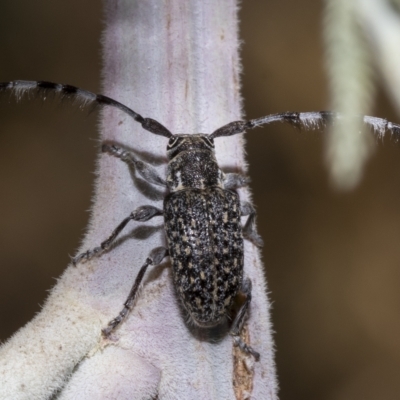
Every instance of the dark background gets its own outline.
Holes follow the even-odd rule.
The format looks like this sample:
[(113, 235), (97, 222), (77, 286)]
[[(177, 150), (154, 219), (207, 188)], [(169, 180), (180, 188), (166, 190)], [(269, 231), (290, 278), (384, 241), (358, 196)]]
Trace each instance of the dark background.
[[(264, 257), (270, 294), (277, 349), (276, 360), (283, 400), (399, 399), (400, 390), (400, 245), (400, 145), (387, 140), (378, 143), (359, 187), (351, 193), (340, 193), (331, 189), (323, 159), (324, 133), (296, 131), (280, 125), (248, 133), (248, 150), (254, 200), (257, 206), (259, 230), (265, 240)], [(78, 245), (87, 223), (96, 151), (96, 116), (50, 104), (8, 101), (7, 97), (0, 100), (0, 220), (0, 340), (4, 340), (38, 312), (55, 280), (62, 272)], [(322, 55), (321, 22), (322, 2), (315, 0), (243, 1), (241, 16), (244, 103), (247, 116), (251, 118), (285, 110), (304, 111), (326, 109), (329, 105)], [(66, 2), (20, 1), (0, 2), (0, 81), (19, 79), (46, 80), (73, 84), (97, 92), (100, 86), (100, 56), (101, 8), (96, 0)], [(377, 98), (374, 114), (399, 122), (381, 89)]]

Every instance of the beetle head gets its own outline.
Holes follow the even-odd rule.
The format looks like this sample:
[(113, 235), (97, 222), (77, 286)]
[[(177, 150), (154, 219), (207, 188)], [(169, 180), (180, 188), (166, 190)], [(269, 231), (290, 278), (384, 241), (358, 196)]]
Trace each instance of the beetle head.
[(203, 134), (177, 134), (170, 138), (167, 146), (167, 150), (168, 158), (171, 159), (175, 157), (178, 154), (184, 151), (206, 150), (209, 151), (214, 152), (214, 140), (207, 135)]

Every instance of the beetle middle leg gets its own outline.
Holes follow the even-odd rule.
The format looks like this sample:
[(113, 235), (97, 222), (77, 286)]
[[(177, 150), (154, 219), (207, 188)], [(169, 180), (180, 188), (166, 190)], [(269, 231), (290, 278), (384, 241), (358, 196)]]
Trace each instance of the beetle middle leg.
[(254, 207), (248, 202), (243, 202), (241, 205), (241, 210), (242, 216), (249, 216), (243, 228), (243, 236), (247, 239), (253, 242), (256, 246), (261, 247), (263, 246), (263, 241), (261, 237), (256, 230), (255, 223), (256, 213)]
[(152, 250), (150, 254), (141, 268), (136, 278), (129, 294), (124, 304), (123, 308), (116, 318), (115, 318), (109, 322), (106, 328), (102, 329), (103, 336), (108, 337), (118, 326), (123, 320), (128, 313), (137, 297), (138, 291), (143, 278), (147, 269), (149, 265), (156, 266), (169, 254), (168, 249), (163, 247), (159, 247)]
[(234, 343), (237, 346), (243, 351), (248, 354), (252, 354), (257, 362), (260, 358), (260, 354), (254, 350), (251, 346), (247, 345), (241, 338), (240, 335), (247, 315), (247, 311), (250, 305), (252, 296), (251, 294), (252, 288), (252, 284), (250, 279), (246, 278), (243, 282), (241, 291), (247, 296), (245, 301), (239, 310), (231, 327), (230, 334), (233, 337)]
[(138, 208), (134, 211), (119, 224), (114, 230), (110, 236), (97, 247), (82, 253), (77, 256), (72, 260), (74, 265), (85, 259), (87, 260), (100, 253), (107, 250), (112, 244), (115, 240), (119, 234), (130, 221), (137, 221), (144, 222), (149, 220), (155, 216), (163, 215), (163, 210), (157, 208), (153, 206), (147, 205), (149, 206), (142, 206)]

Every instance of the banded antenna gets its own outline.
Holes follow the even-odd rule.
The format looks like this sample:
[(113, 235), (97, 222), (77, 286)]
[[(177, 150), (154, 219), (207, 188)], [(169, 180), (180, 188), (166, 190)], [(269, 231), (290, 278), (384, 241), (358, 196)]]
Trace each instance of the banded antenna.
[(288, 112), (268, 115), (263, 117), (246, 121), (234, 121), (223, 126), (209, 135), (211, 139), (224, 136), (229, 136), (242, 133), (248, 129), (250, 129), (275, 122), (281, 122), (288, 123), (297, 128), (314, 129), (320, 129), (326, 127), (328, 123), (342, 120), (346, 118), (360, 118), (379, 138), (383, 138), (385, 132), (389, 132), (393, 135), (400, 137), (400, 125), (391, 122), (385, 119), (369, 116), (349, 116), (339, 113), (327, 111), (321, 111), (317, 112)]
[[(400, 138), (400, 125), (391, 122), (385, 119), (369, 116), (349, 116), (335, 112), (325, 111), (319, 111), (317, 112), (287, 112), (269, 115), (259, 118), (246, 121), (235, 121), (227, 124), (219, 128), (209, 135), (209, 139), (243, 133), (248, 129), (250, 129), (275, 122), (283, 122), (288, 123), (297, 128), (314, 129), (320, 129), (326, 127), (328, 123), (342, 120), (345, 118), (361, 118), (366, 125), (381, 139), (387, 131)], [(60, 95), (62, 99), (70, 99), (79, 101), (82, 107), (92, 104), (100, 106), (109, 106), (117, 108), (130, 116), (136, 121), (140, 123), (144, 129), (152, 133), (169, 138), (174, 136), (168, 129), (156, 120), (149, 118), (145, 118), (120, 102), (106, 96), (81, 89), (71, 85), (66, 85), (43, 81), (31, 81), (15, 80), (17, 81), (4, 82), (0, 83), (0, 93), (9, 90), (16, 96), (17, 100), (21, 99), (24, 95), (30, 91), (34, 91), (45, 100), (48, 93), (52, 92)]]
[(0, 92), (10, 90), (16, 97), (19, 101), (24, 95), (30, 91), (36, 92), (42, 99), (46, 99), (48, 93), (52, 92), (60, 95), (62, 99), (70, 99), (78, 101), (82, 107), (93, 104), (100, 106), (109, 106), (114, 107), (124, 112), (130, 116), (136, 121), (140, 123), (144, 129), (158, 135), (164, 136), (168, 138), (174, 136), (169, 130), (160, 123), (150, 118), (145, 118), (123, 104), (106, 96), (81, 89), (71, 85), (66, 85), (43, 81), (31, 81), (15, 80), (17, 81), (4, 82), (0, 83)]

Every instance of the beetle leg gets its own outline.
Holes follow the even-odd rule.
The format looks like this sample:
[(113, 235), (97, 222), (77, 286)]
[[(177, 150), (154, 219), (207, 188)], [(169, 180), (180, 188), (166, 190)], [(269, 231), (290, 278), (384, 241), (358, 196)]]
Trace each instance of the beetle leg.
[(257, 352), (250, 346), (245, 343), (240, 336), (245, 320), (247, 313), (249, 307), (251, 302), (251, 298), (252, 284), (250, 279), (246, 278), (243, 282), (242, 286), (242, 290), (246, 297), (245, 301), (239, 310), (233, 323), (229, 334), (233, 337), (234, 343), (237, 346), (243, 351), (247, 353), (252, 354), (256, 361), (258, 361), (261, 355)]
[(134, 283), (121, 311), (118, 316), (109, 322), (106, 328), (102, 329), (102, 333), (104, 337), (108, 337), (118, 326), (123, 320), (131, 309), (134, 302), (137, 297), (138, 291), (143, 278), (148, 266), (157, 266), (169, 254), (168, 249), (163, 247), (159, 247), (152, 250), (149, 256), (144, 263), (135, 279)]
[(133, 166), (135, 170), (148, 182), (155, 185), (162, 186), (166, 187), (167, 185), (165, 180), (159, 176), (155, 169), (151, 165), (139, 160), (130, 152), (114, 144), (108, 143), (104, 143), (102, 146), (102, 151), (107, 153), (120, 159), (125, 162), (130, 166)]
[(250, 183), (250, 178), (242, 174), (236, 173), (229, 173), (225, 174), (224, 184), (224, 188), (228, 190), (232, 190), (240, 188), (246, 186)]
[(263, 241), (260, 235), (257, 233), (255, 223), (256, 213), (254, 207), (248, 202), (243, 202), (241, 205), (241, 210), (242, 216), (249, 216), (243, 228), (243, 236), (247, 239), (253, 242), (256, 246), (261, 247), (263, 246)]
[(109, 237), (109, 238), (102, 242), (99, 246), (87, 251), (80, 254), (72, 259), (73, 264), (75, 265), (83, 260), (88, 260), (94, 256), (98, 255), (109, 248), (115, 240), (118, 235), (131, 220), (136, 221), (144, 222), (149, 220), (155, 216), (163, 215), (163, 210), (157, 208), (152, 206), (141, 206), (134, 211), (117, 226)]

